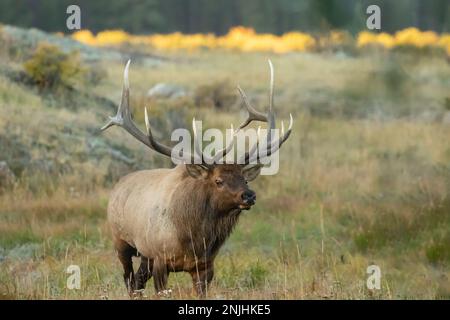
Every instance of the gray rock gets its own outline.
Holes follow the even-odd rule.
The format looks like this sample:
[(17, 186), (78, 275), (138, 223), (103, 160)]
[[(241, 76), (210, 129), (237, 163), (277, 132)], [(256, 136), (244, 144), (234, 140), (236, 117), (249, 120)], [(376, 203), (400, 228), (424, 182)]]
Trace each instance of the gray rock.
[(116, 50), (93, 47), (85, 45), (72, 39), (68, 36), (64, 37), (53, 34), (47, 33), (37, 29), (26, 29), (9, 25), (5, 25), (3, 29), (8, 35), (23, 46), (30, 48), (34, 47), (41, 42), (46, 42), (58, 46), (66, 52), (77, 50), (81, 53), (84, 60), (95, 61), (107, 59), (108, 60), (123, 60), (123, 55)]
[(335, 53), (335, 56), (337, 59), (344, 60), (349, 58), (349, 55), (345, 52), (341, 50), (340, 50)]
[(431, 123), (439, 121), (440, 117), (440, 113), (436, 111), (432, 110), (426, 110), (418, 115), (417, 118), (421, 121), (427, 123)]
[(110, 156), (114, 159), (121, 161), (129, 165), (131, 165), (135, 163), (135, 159), (133, 159), (127, 156), (120, 151), (111, 147), (106, 144), (103, 140), (93, 138), (95, 139), (91, 139), (87, 142), (89, 150), (90, 153), (99, 157), (102, 157), (106, 155)]
[(177, 85), (164, 83), (159, 83), (154, 86), (147, 92), (147, 96), (149, 97), (156, 98), (175, 99), (186, 96), (187, 94), (186, 90), (182, 87)]
[(10, 169), (6, 161), (0, 161), (0, 187), (8, 185), (14, 182), (16, 178), (14, 174)]
[(41, 248), (41, 244), (35, 243), (24, 243), (26, 244), (18, 245), (10, 250), (7, 256), (8, 259), (15, 260), (27, 260), (35, 258)]

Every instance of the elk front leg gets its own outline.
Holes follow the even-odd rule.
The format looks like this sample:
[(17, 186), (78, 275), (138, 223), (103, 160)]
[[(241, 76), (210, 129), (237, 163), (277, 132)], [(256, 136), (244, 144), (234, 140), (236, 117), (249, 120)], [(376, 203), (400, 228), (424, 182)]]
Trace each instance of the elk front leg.
[(155, 259), (153, 265), (153, 272), (152, 272), (154, 280), (154, 284), (155, 290), (157, 294), (166, 290), (168, 278), (168, 271), (167, 266), (164, 261), (158, 260), (160, 259)]
[(132, 258), (137, 253), (135, 248), (134, 248), (124, 241), (122, 240), (117, 240), (115, 243), (115, 247), (117, 251), (118, 257), (123, 266), (124, 272), (123, 276), (126, 287), (130, 296), (132, 297), (135, 286), (135, 277), (133, 269)]
[(205, 298), (207, 293), (208, 286), (212, 279), (213, 279), (214, 273), (214, 268), (212, 263), (208, 263), (210, 264), (202, 265), (204, 266), (200, 265), (196, 269), (191, 271), (190, 273), (193, 281), (193, 285), (195, 290), (197, 294), (200, 298)]

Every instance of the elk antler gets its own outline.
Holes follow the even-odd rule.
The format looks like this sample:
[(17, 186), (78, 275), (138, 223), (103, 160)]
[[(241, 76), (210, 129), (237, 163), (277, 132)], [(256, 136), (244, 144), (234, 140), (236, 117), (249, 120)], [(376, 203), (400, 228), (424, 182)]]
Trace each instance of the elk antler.
[[(132, 115), (129, 104), (129, 73), (130, 59), (126, 65), (124, 72), (124, 81), (121, 101), (116, 115), (110, 118), (109, 122), (100, 129), (103, 131), (114, 125), (120, 126), (138, 140), (153, 150), (169, 157), (173, 157), (184, 162), (191, 161), (188, 163), (198, 163), (200, 158), (200, 164), (206, 168), (210, 167), (228, 154), (232, 149), (234, 145), (234, 137), (239, 131), (247, 126), (253, 121), (268, 122), (268, 132), (265, 147), (268, 153), (264, 156), (269, 156), (278, 149), (290, 135), (292, 127), (292, 114), (290, 117), (290, 123), (288, 131), (284, 135), (284, 126), (282, 122), (282, 137), (276, 141), (271, 141), (271, 129), (275, 129), (275, 121), (272, 108), (273, 102), (273, 89), (274, 85), (273, 74), (273, 65), (269, 59), (269, 64), (271, 73), (269, 111), (267, 115), (259, 112), (251, 106), (243, 90), (238, 85), (238, 89), (248, 112), (248, 117), (235, 131), (231, 124), (232, 134), (232, 138), (230, 143), (223, 149), (216, 152), (214, 156), (210, 157), (204, 154), (200, 149), (199, 139), (194, 118), (193, 122), (194, 144), (195, 156), (189, 153), (181, 155), (173, 153), (173, 149), (155, 140), (153, 136), (150, 124), (150, 120), (146, 107), (145, 114), (146, 133), (141, 131), (132, 120)], [(247, 164), (255, 160), (254, 154), (259, 145), (259, 141), (244, 156), (244, 163)], [(261, 159), (258, 153), (256, 157), (256, 162)]]

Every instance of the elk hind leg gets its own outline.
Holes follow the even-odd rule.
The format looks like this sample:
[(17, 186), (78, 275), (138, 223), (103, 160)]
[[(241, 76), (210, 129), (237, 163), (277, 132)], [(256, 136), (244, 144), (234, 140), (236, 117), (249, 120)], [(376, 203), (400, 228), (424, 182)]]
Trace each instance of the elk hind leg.
[(152, 276), (153, 272), (153, 261), (150, 259), (141, 255), (141, 261), (140, 266), (135, 276), (135, 280), (136, 290), (141, 290), (145, 289), (146, 283)]

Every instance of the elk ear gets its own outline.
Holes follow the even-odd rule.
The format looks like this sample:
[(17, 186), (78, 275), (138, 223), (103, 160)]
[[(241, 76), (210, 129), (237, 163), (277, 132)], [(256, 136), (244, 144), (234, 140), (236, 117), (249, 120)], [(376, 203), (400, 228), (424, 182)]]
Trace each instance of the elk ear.
[(260, 173), (261, 169), (262, 166), (259, 164), (255, 164), (257, 165), (248, 166), (243, 169), (243, 173), (244, 177), (247, 181), (251, 181), (258, 177)]
[(196, 178), (206, 178), (208, 174), (208, 169), (205, 167), (201, 165), (195, 164), (185, 164), (186, 170), (191, 177)]

